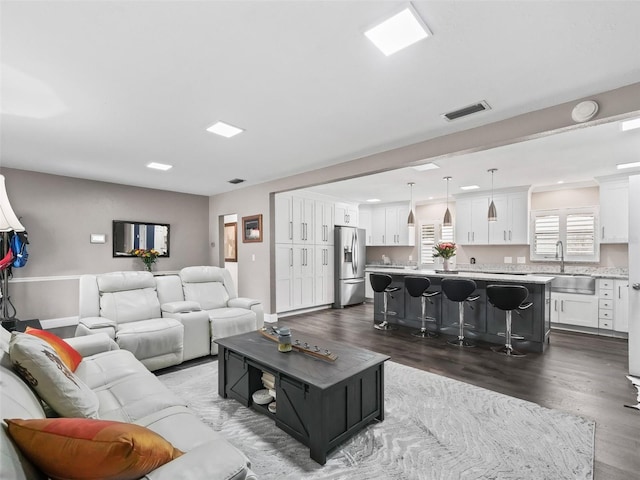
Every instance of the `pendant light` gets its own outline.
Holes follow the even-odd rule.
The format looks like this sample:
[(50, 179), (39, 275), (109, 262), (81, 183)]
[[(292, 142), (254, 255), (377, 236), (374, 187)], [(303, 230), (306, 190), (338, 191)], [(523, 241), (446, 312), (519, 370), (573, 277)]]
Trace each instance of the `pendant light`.
[(452, 177), (448, 176), (443, 178), (447, 181), (447, 198), (446, 196), (447, 207), (444, 216), (443, 222), (443, 226), (452, 226), (452, 221), (451, 214), (449, 208), (449, 197), (448, 193), (449, 187), (449, 182)]
[(414, 184), (414, 182), (409, 182), (408, 184), (410, 187), (410, 211), (408, 216), (407, 223), (408, 227), (414, 227), (415, 223), (415, 220), (413, 211), (412, 192), (412, 188)]
[(488, 211), (488, 220), (489, 222), (493, 222), (497, 221), (497, 211), (494, 202), (493, 198), (494, 188), (493, 180), (494, 178), (494, 172), (498, 170), (496, 168), (492, 168), (487, 171), (491, 173), (492, 178), (491, 201)]

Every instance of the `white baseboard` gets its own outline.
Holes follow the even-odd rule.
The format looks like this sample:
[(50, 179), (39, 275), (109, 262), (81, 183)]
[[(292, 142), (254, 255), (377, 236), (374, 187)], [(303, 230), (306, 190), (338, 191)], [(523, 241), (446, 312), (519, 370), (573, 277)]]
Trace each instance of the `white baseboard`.
[(282, 312), (278, 314), (281, 318), (300, 314), (313, 312), (332, 308), (331, 305), (321, 305), (323, 306), (318, 306), (309, 308), (296, 310), (292, 311)]

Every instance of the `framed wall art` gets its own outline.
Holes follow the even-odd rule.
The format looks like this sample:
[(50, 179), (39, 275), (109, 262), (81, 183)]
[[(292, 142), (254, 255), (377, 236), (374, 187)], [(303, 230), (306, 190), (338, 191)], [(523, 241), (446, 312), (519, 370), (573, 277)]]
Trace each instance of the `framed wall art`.
[(262, 214), (258, 215), (248, 216), (242, 218), (242, 224), (243, 230), (242, 235), (243, 243), (258, 242), (262, 242)]

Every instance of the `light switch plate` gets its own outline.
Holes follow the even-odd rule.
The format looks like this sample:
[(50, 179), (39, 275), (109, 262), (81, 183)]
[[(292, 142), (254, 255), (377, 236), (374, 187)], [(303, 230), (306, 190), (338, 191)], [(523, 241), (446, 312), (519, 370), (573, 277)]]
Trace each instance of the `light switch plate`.
[(517, 257), (517, 263), (520, 264), (525, 264), (526, 262), (526, 257), (522, 257), (521, 256)]
[(504, 257), (504, 262), (505, 264), (509, 264), (513, 263), (513, 258), (509, 256), (510, 257)]

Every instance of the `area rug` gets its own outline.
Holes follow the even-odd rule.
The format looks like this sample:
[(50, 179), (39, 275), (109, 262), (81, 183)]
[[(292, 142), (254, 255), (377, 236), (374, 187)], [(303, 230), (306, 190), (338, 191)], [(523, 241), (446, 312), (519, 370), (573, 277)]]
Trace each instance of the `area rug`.
[(209, 425), (247, 455), (259, 479), (341, 479), (356, 480), (389, 479), (407, 480), (418, 479), (519, 479), (592, 479), (595, 425), (592, 421), (440, 376), (388, 361), (385, 368), (385, 420), (373, 423), (353, 438), (330, 452), (326, 464), (321, 466), (309, 458), (309, 450), (275, 426), (273, 420), (230, 399), (222, 399), (217, 392), (217, 361), (161, 375), (160, 380), (181, 397)]

